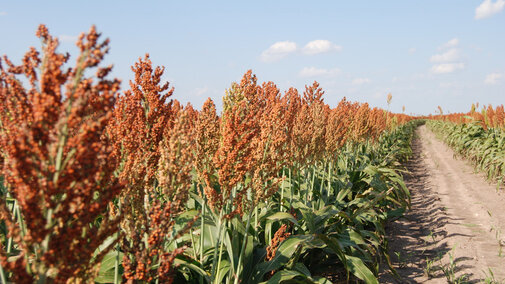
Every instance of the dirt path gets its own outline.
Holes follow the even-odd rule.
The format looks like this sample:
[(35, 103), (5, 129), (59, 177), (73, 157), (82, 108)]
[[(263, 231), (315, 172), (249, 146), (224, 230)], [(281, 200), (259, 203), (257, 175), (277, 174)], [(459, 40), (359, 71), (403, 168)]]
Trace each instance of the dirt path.
[(472, 166), (466, 162), (453, 157), (453, 151), (440, 141), (424, 125), (417, 130), (417, 137), (413, 143), (414, 155), (407, 166), (411, 174), (406, 176), (406, 182), (412, 194), (412, 208), (405, 217), (390, 224), (387, 229), (390, 240), (389, 246), (393, 262), (403, 280), (396, 280), (389, 275), (381, 275), (380, 283), (447, 283), (447, 277), (454, 276), (454, 281), (464, 279), (466, 283), (482, 283), (486, 278), (491, 279), (490, 268), (496, 280), (504, 281), (505, 277), (505, 197), (502, 190), (498, 193), (495, 186), (488, 184), (482, 175), (475, 174)]

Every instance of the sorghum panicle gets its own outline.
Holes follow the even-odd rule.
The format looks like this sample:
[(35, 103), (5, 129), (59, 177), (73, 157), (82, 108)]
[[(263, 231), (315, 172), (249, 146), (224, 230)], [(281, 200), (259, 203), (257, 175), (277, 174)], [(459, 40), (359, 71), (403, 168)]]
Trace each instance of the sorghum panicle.
[[(69, 56), (57, 52), (58, 40), (52, 37), (45, 26), (41, 25), (36, 34), (42, 41), (42, 58), (33, 47), (25, 56), (22, 65), (16, 67), (6, 58), (7, 69), (0, 67), (1, 124), (0, 133), (4, 158), (2, 171), (10, 194), (17, 200), (25, 228), (19, 229), (17, 224), (9, 223), (10, 235), (16, 242), (21, 252), (16, 261), (8, 261), (2, 247), (2, 266), (14, 272), (13, 279), (17, 283), (29, 283), (45, 277), (57, 283), (90, 279), (96, 271), (96, 266), (115, 243), (104, 249), (97, 256), (93, 255), (99, 246), (117, 230), (118, 218), (110, 218), (106, 211), (107, 206), (119, 193), (122, 187), (113, 173), (117, 163), (113, 157), (109, 139), (104, 135), (106, 126), (110, 119), (119, 88), (119, 79), (109, 80), (105, 78), (110, 68), (98, 68), (94, 78), (85, 78), (85, 70), (98, 66), (108, 49), (108, 41), (99, 42), (99, 35), (93, 26), (88, 34), (82, 34), (77, 44), (80, 49), (80, 54), (74, 67), (62, 70)], [(6, 221), (12, 218), (11, 214), (3, 204), (0, 208), (2, 218)], [(29, 90), (23, 87), (17, 75), (23, 75), (30, 83)], [(103, 218), (100, 225), (93, 225), (99, 216)]]

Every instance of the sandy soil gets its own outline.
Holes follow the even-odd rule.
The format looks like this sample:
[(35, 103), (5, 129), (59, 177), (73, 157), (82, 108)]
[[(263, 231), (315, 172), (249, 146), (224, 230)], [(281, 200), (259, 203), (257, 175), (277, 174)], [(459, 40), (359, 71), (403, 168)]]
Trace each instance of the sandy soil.
[(497, 192), (496, 186), (489, 184), (481, 174), (476, 174), (468, 162), (455, 158), (453, 151), (440, 141), (424, 125), (417, 129), (417, 136), (413, 143), (414, 155), (407, 166), (410, 173), (404, 177), (412, 195), (412, 207), (403, 218), (391, 223), (387, 227), (389, 238), (389, 247), (392, 257), (393, 265), (402, 279), (396, 279), (389, 274), (382, 273), (380, 283), (448, 283), (448, 277), (454, 276), (453, 281), (466, 280), (461, 283), (479, 283), (491, 278), (490, 268), (496, 281), (505, 281), (505, 197), (503, 188)]

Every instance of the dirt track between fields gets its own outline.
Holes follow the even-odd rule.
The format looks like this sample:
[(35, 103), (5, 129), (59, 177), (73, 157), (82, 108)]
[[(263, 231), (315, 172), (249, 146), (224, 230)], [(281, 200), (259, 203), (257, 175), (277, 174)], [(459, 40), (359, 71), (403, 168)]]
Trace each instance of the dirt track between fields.
[[(388, 225), (389, 247), (392, 257), (393, 265), (402, 279), (398, 280), (389, 275), (381, 274), (380, 283), (448, 283), (444, 270), (450, 275), (451, 267), (456, 278), (465, 279), (465, 283), (480, 283), (490, 275), (489, 268), (493, 272), (496, 280), (505, 280), (505, 197), (503, 188), (498, 193), (495, 185), (489, 184), (481, 174), (476, 174), (468, 162), (454, 157), (453, 151), (440, 141), (424, 125), (417, 129), (413, 145), (414, 154), (407, 166), (411, 174), (405, 174), (405, 180), (412, 196), (412, 209), (406, 213), (405, 217)], [(427, 270), (431, 261), (432, 267)]]

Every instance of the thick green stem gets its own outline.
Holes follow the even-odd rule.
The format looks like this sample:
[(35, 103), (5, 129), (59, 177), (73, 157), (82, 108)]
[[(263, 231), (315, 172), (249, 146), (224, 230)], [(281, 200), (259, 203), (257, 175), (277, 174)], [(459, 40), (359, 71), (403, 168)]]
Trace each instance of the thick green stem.
[(193, 256), (195, 260), (198, 258), (197, 255), (195, 243), (193, 232), (192, 228), (191, 230), (190, 228), (190, 234), (191, 242), (192, 246)]
[(119, 274), (119, 258), (120, 252), (118, 248), (116, 248), (115, 266), (114, 267), (114, 284), (116, 284), (120, 283)]
[[(12, 244), (13, 240), (12, 235), (10, 238), (9, 236), (7, 247), (7, 255), (8, 257), (11, 252), (12, 248)], [(16, 222), (17, 212), (16, 214), (17, 202), (15, 199), (12, 208), (13, 221)]]
[[(27, 231), (26, 226), (24, 222), (20, 211), (19, 206), (15, 206), (15, 208), (16, 214), (18, 219), (17, 220), (19, 224), (21, 236), (23, 239), (26, 235)], [(32, 273), (32, 269), (30, 265), (28, 265), (27, 268), (28, 272), (31, 273)], [(26, 261), (30, 261), (28, 259), (28, 255), (26, 254), (25, 253), (24, 257)], [(35, 255), (38, 260), (38, 255), (35, 251)]]
[[(116, 284), (120, 283), (119, 267), (120, 265), (120, 247), (119, 242), (118, 240), (118, 244), (116, 246), (116, 252), (114, 268), (114, 284)], [(118, 203), (118, 214), (121, 214), (121, 198)], [(121, 227), (119, 227), (119, 229), (116, 235), (118, 239), (119, 239)]]
[(284, 211), (283, 204), (284, 197), (284, 193), (285, 185), (284, 187), (285, 181), (285, 169), (283, 169), (282, 172), (282, 178), (281, 191), (281, 195), (279, 203), (279, 211), (282, 212)]
[(314, 209), (314, 205), (313, 201), (314, 195), (314, 187), (315, 183), (316, 169), (316, 165), (312, 166), (313, 169), (312, 174), (310, 189), (310, 197), (309, 201), (311, 205), (312, 209)]
[(304, 170), (304, 175), (303, 179), (305, 184), (306, 182), (306, 188), (302, 193), (302, 189), (300, 188), (301, 193), (300, 196), (301, 198), (302, 196), (303, 200), (306, 200), (306, 205), (309, 205), (310, 199), (311, 198), (310, 191), (310, 185), (309, 183), (311, 179), (310, 172), (310, 170), (307, 166)]
[(204, 251), (204, 247), (205, 229), (205, 225), (206, 205), (206, 196), (203, 191), (203, 187), (202, 189), (203, 202), (202, 207), (201, 226), (199, 254), (200, 254), (200, 264), (202, 268), (204, 267), (203, 263)]
[(220, 211), (220, 213), (218, 223), (219, 230), (218, 233), (218, 238), (216, 241), (216, 243), (214, 249), (213, 258), (213, 262), (211, 272), (211, 276), (214, 277), (215, 277), (218, 254), (218, 251), (221, 240), (221, 236), (223, 227), (222, 218), (223, 220), (223, 213), (224, 209), (222, 208)]
[(0, 277), (1, 283), (7, 283), (5, 273), (3, 268), (0, 264)]
[[(223, 206), (223, 209), (221, 209), (219, 220), (219, 228), (218, 239), (215, 248), (214, 252), (214, 256), (212, 268), (212, 274), (211, 274), (214, 278), (214, 283), (218, 283), (219, 276), (220, 272), (220, 268), (222, 255), (223, 243), (224, 234), (224, 230), (226, 230), (227, 220), (224, 220), (224, 223), (222, 222), (223, 218), (223, 210), (227, 210), (228, 213), (232, 211), (233, 202), (232, 202), (236, 192), (236, 188), (233, 188), (229, 196), (228, 203)], [(219, 259), (216, 264), (217, 257), (217, 250), (219, 244)], [(216, 265), (217, 263), (217, 271), (216, 269)], [(230, 260), (232, 258), (230, 255)]]
[(247, 242), (248, 232), (252, 215), (252, 209), (249, 213), (245, 230), (244, 238), (243, 240), (239, 258), (237, 265), (237, 270), (236, 272), (234, 284), (238, 284), (242, 266), (243, 258), (244, 253)]
[(327, 188), (328, 186), (327, 190), (328, 196), (329, 197), (331, 192), (332, 192), (331, 182), (332, 172), (332, 162), (330, 159), (328, 168), (327, 183)]
[(288, 176), (290, 183), (290, 196), (289, 209), (291, 210), (292, 207), (293, 197), (294, 190), (293, 185), (291, 181), (292, 181), (292, 171), (291, 166), (288, 170)]
[(255, 236), (258, 240), (259, 237), (257, 228), (258, 224), (258, 216), (259, 214), (257, 206), (254, 209), (255, 219), (255, 223), (254, 228)]
[[(220, 234), (219, 239), (221, 240), (219, 248), (219, 258), (218, 258), (216, 274), (215, 281), (214, 283), (218, 284), (220, 282), (218, 282), (220, 278), (220, 269), (222, 260), (222, 256), (223, 246), (224, 242), (222, 240), (224, 239), (224, 235), (226, 230), (223, 230), (223, 232), (222, 237)], [(225, 220), (223, 227), (227, 228), (226, 227), (226, 225), (227, 221)]]
[(319, 193), (322, 199), (324, 197), (323, 192), (324, 188), (323, 190), (324, 183), (323, 181), (325, 178), (326, 170), (325, 172), (326, 166), (326, 162), (325, 160), (322, 164), (322, 176), (320, 182)]

